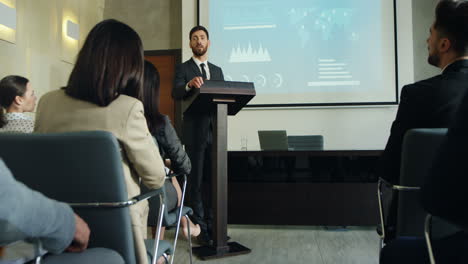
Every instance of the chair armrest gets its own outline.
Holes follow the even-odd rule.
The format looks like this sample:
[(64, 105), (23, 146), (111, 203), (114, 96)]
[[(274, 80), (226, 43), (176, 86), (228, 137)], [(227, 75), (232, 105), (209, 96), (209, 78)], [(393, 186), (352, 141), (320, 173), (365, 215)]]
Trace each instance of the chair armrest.
[(419, 191), (421, 187), (409, 186), (399, 185), (395, 185), (391, 183), (380, 177), (379, 177), (377, 185), (377, 189), (379, 212), (381, 227), (381, 231), (382, 229), (380, 236), (382, 240), (385, 239), (385, 219), (383, 206), (382, 197), (382, 186), (385, 185), (393, 190), (398, 191)]
[(163, 194), (163, 187), (162, 187), (158, 189), (154, 189), (143, 194), (138, 195), (130, 199), (132, 201), (136, 201), (133, 203), (138, 203), (138, 202), (146, 200), (157, 195), (159, 195)]
[[(381, 228), (381, 234), (379, 234), (382, 241), (385, 239), (385, 219), (383, 209), (382, 196), (382, 192), (381, 188), (383, 184), (386, 184), (386, 181), (383, 179), (379, 177), (377, 184), (377, 194), (378, 200), (379, 212)], [(380, 245), (383, 246), (383, 245), (384, 244)]]
[(398, 185), (393, 185), (392, 188), (393, 190), (400, 191), (417, 191), (421, 189), (421, 187), (410, 186)]
[(411, 186), (399, 185), (393, 184), (384, 179), (380, 177), (379, 176), (379, 180), (377, 181), (381, 182), (382, 185), (385, 185), (389, 187), (394, 190), (399, 191), (416, 191), (421, 189), (421, 187), (417, 186)]
[(157, 195), (162, 195), (163, 193), (163, 188), (158, 188), (160, 189), (155, 189), (145, 193), (133, 197), (126, 201), (114, 202), (101, 202), (79, 203), (68, 203), (71, 207), (76, 208), (114, 208), (125, 207), (133, 205), (141, 201), (147, 200), (148, 199)]
[(425, 219), (424, 228), (424, 233), (425, 239), (427, 246), (428, 253), (430, 261), (431, 264), (435, 264), (435, 260), (432, 247), (431, 238), (431, 233), (432, 219), (432, 215), (430, 214), (428, 214)]

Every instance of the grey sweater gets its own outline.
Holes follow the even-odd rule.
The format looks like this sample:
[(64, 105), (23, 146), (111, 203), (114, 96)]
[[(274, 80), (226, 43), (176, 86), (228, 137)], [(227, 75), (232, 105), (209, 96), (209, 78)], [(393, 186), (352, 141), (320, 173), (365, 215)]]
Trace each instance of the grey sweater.
[(66, 249), (72, 242), (75, 231), (75, 218), (72, 209), (66, 204), (49, 199), (40, 193), (32, 190), (23, 184), (15, 180), (12, 174), (0, 158), (0, 246), (21, 240), (36, 239), (40, 240), (43, 248), (52, 253), (60, 253)]

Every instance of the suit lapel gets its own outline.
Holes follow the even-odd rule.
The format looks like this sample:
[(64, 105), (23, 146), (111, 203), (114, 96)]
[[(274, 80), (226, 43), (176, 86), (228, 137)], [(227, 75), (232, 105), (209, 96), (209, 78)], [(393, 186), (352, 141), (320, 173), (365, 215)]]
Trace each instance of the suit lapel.
[(215, 78), (215, 76), (213, 70), (212, 64), (208, 62), (208, 68), (210, 72), (210, 80), (216, 79)]
[(202, 76), (202, 74), (200, 70), (197, 65), (193, 59), (192, 57), (189, 61), (191, 70), (192, 70), (196, 77), (197, 76)]
[(209, 62), (208, 61), (208, 65), (210, 73), (210, 79), (212, 80), (216, 80), (220, 79), (219, 75), (216, 68), (215, 69), (214, 65)]
[[(216, 80), (220, 79), (220, 74), (219, 72), (215, 66), (209, 62), (207, 62), (210, 74), (210, 80)], [(188, 62), (189, 62), (190, 68), (196, 77), (197, 76), (202, 76), (202, 74), (199, 68), (193, 59), (192, 57)]]

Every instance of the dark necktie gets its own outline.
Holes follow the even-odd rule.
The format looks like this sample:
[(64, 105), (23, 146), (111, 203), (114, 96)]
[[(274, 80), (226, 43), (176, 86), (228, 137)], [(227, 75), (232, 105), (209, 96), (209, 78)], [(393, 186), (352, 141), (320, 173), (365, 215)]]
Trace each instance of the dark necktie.
[(202, 76), (203, 80), (207, 80), (207, 74), (205, 69), (205, 65), (206, 64), (202, 63), (200, 65), (202, 72)]

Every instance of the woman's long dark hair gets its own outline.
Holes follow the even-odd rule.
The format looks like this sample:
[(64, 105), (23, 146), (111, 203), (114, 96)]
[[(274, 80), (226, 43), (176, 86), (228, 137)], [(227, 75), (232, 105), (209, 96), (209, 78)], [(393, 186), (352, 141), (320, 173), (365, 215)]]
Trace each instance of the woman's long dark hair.
[(129, 26), (116, 20), (110, 19), (101, 22), (95, 25), (88, 35), (83, 46), (78, 55), (76, 63), (69, 78), (67, 86), (65, 88), (66, 93), (72, 97), (94, 103), (100, 106), (107, 106), (121, 94), (136, 94), (137, 98), (141, 98), (141, 91), (143, 80), (143, 50), (141, 40), (137, 33)]
[(163, 115), (159, 112), (160, 86), (160, 76), (158, 71), (154, 65), (145, 59), (144, 64), (144, 82), (143, 87), (142, 100), (144, 107), (145, 115), (149, 130), (152, 134), (156, 133), (157, 128), (163, 123)]
[(28, 79), (21, 76), (11, 75), (3, 78), (0, 82), (0, 128), (6, 125), (6, 121), (4, 115), (4, 111), (13, 104), (14, 100), (15, 100), (16, 96), (24, 96), (27, 89), (27, 84), (29, 81)]

